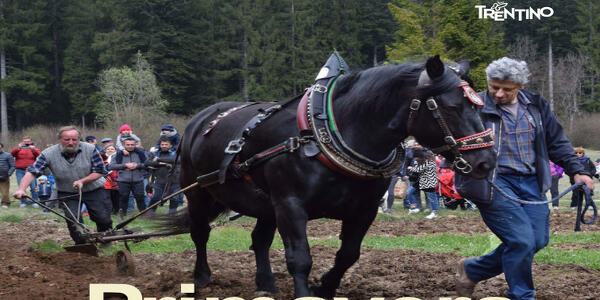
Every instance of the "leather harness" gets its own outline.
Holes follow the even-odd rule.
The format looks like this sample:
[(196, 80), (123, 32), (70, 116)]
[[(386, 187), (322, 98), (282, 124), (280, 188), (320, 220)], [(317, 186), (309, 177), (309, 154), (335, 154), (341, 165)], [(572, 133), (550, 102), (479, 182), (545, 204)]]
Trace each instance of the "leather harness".
[[(462, 156), (461, 151), (472, 150), (494, 146), (494, 139), (492, 130), (490, 129), (457, 139), (455, 139), (440, 111), (437, 103), (434, 97), (429, 97), (425, 102), (428, 109), (438, 124), (444, 135), (444, 145), (429, 150), (437, 154), (447, 151), (451, 151), (455, 156), (453, 166), (464, 173), (468, 173), (472, 171), (472, 167)], [(413, 125), (417, 115), (421, 107), (422, 100), (418, 99), (413, 99), (410, 105), (410, 109), (407, 126), (409, 134), (413, 131)], [(480, 106), (485, 105), (479, 97), (466, 81), (461, 81), (459, 85), (463, 90), (466, 97), (474, 104)], [(424, 86), (428, 84), (428, 77), (422, 75), (418, 85)]]
[[(390, 177), (400, 171), (404, 157), (404, 150), (401, 144), (382, 161), (374, 161), (355, 151), (346, 144), (337, 126), (333, 113), (332, 96), (336, 81), (349, 70), (346, 64), (336, 51), (334, 52), (319, 73), (313, 86), (307, 89), (297, 108), (297, 124), (301, 134), (289, 138), (276, 145), (252, 156), (243, 162), (235, 160), (253, 129), (276, 112), (293, 101), (293, 99), (285, 103), (259, 109), (259, 113), (246, 122), (224, 150), (225, 155), (218, 170), (205, 175), (207, 178), (218, 174), (218, 180), (212, 182), (223, 184), (229, 170), (238, 178), (243, 177), (252, 182), (247, 172), (252, 167), (283, 153), (293, 152), (302, 147), (303, 154), (308, 157), (315, 157), (333, 171), (356, 178), (369, 179)], [(467, 174), (473, 169), (459, 152), (493, 146), (494, 144), (492, 133), (488, 130), (458, 139), (454, 138), (438, 107), (435, 97), (431, 97), (426, 100), (426, 105), (443, 132), (445, 145), (431, 150), (436, 153), (452, 151), (455, 155), (454, 167)], [(203, 131), (203, 135), (209, 134), (222, 119), (233, 113), (256, 103), (249, 103), (229, 109), (210, 122), (208, 128)], [(412, 99), (407, 127), (410, 133), (422, 101), (418, 99)], [(466, 97), (476, 105), (483, 105), (482, 101), (466, 82), (461, 81), (459, 87), (463, 88)], [(425, 72), (424, 80), (419, 79), (419, 85), (426, 85), (429, 80)]]

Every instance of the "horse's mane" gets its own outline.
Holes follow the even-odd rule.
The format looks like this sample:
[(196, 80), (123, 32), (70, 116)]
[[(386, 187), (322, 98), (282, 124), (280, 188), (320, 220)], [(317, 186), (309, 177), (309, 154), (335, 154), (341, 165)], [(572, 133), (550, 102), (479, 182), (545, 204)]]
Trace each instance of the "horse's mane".
[[(397, 91), (407, 87), (415, 87), (420, 74), (424, 68), (424, 64), (401, 64), (399, 65), (388, 65), (372, 68), (362, 70), (354, 71), (341, 77), (336, 84), (334, 93), (338, 95), (346, 94), (347, 92), (372, 95), (371, 97), (377, 98), (380, 93), (386, 94), (393, 90)], [(365, 99), (361, 97), (352, 97), (346, 100), (350, 105), (354, 101), (364, 101)]]
[(350, 72), (339, 79), (336, 84), (333, 97), (335, 102), (337, 98), (344, 96), (344, 100), (335, 104), (343, 111), (354, 107), (361, 107), (362, 110), (372, 110), (393, 113), (389, 108), (389, 102), (382, 99), (391, 99), (395, 101), (408, 101), (416, 97), (423, 98), (433, 95), (440, 94), (458, 85), (458, 80), (453, 71), (445, 67), (443, 75), (433, 80), (431, 85), (417, 89), (416, 87), (421, 73), (425, 68), (425, 64), (406, 63), (404, 64), (388, 65)]

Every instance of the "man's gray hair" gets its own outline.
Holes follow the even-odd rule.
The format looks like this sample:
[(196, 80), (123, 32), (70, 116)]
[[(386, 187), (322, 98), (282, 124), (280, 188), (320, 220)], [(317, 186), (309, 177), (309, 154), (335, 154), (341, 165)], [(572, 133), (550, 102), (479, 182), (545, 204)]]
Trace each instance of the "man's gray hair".
[(494, 61), (485, 69), (488, 81), (492, 80), (496, 80), (509, 81), (522, 85), (528, 84), (528, 79), (531, 74), (529, 70), (525, 61), (520, 61), (506, 57), (503, 57), (499, 59)]
[(76, 126), (72, 125), (67, 125), (69, 126), (64, 126), (60, 128), (59, 129), (57, 136), (59, 139), (62, 138), (62, 133), (66, 131), (70, 131), (73, 130), (77, 131), (79, 138), (81, 135), (81, 134), (79, 130)]

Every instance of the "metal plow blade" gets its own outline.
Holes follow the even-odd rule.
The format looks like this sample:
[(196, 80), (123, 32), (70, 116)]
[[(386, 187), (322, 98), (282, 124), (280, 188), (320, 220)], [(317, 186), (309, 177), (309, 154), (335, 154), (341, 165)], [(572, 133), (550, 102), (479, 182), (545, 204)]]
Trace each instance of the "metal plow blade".
[(88, 243), (86, 244), (81, 244), (70, 246), (64, 247), (65, 251), (70, 252), (76, 252), (90, 255), (94, 256), (98, 256), (98, 248), (94, 245), (96, 244)]

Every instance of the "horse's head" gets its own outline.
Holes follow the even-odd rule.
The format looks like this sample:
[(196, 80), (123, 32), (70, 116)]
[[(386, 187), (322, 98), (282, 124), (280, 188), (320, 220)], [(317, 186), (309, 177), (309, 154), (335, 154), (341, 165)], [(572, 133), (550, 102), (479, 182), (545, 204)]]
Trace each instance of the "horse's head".
[(438, 55), (427, 60), (424, 71), (420, 75), (417, 88), (418, 97), (411, 102), (411, 111), (409, 117), (409, 131), (419, 142), (453, 162), (454, 169), (461, 174), (477, 178), (485, 178), (495, 165), (496, 159), (491, 131), (485, 129), (480, 117), (480, 110), (483, 103), (467, 82), (461, 79), (467, 76), (469, 69), (469, 64), (465, 61), (458, 63), (456, 67), (448, 67), (440, 60)]

